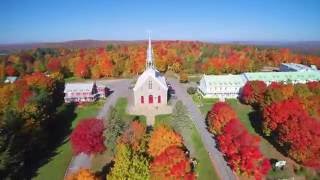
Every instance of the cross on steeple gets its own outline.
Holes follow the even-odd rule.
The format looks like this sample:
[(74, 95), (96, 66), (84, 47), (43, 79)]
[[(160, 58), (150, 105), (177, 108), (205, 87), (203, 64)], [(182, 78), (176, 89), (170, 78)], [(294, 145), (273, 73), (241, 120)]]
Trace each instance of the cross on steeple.
[(147, 54), (146, 65), (146, 69), (150, 68), (154, 68), (153, 59), (153, 51), (151, 43), (151, 33), (150, 31), (148, 32), (149, 38), (148, 45)]

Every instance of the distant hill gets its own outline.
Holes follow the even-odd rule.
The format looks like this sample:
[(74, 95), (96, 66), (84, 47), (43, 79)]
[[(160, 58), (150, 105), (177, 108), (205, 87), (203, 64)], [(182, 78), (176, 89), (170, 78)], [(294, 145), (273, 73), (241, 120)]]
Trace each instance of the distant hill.
[(22, 50), (38, 48), (89, 48), (104, 47), (109, 43), (113, 43), (117, 44), (122, 43), (130, 43), (139, 42), (137, 41), (116, 41), (96, 40), (73, 40), (75, 41), (57, 42), (53, 42), (35, 43), (31, 43), (11, 44), (0, 44), (0, 51), (5, 52), (18, 50)]
[(228, 42), (232, 44), (249, 45), (253, 45), (262, 47), (287, 48), (288, 48), (295, 52), (303, 53), (320, 55), (320, 41), (308, 41), (284, 42), (280, 42), (274, 41), (266, 42), (244, 41), (240, 41), (236, 42)]
[[(90, 48), (105, 47), (107, 43), (124, 44), (128, 44), (132, 43), (143, 42), (142, 40), (132, 41), (118, 41), (114, 40), (110, 41), (106, 40), (73, 40), (75, 41), (57, 42), (34, 43), (12, 44), (0, 44), (0, 53), (9, 53), (13, 51), (30, 49), (39, 48)], [(227, 42), (210, 42), (217, 44), (231, 44), (248, 45), (252, 45), (261, 47), (288, 48), (295, 52), (320, 55), (320, 41), (308, 41), (286, 42), (280, 42), (272, 41), (274, 42), (254, 41), (229, 41)]]

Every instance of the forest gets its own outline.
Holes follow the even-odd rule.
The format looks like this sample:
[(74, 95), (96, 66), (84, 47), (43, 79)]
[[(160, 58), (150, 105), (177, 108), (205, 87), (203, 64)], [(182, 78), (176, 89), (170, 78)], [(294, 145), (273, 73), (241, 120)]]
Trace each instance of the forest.
[[(56, 145), (55, 143), (66, 127), (59, 126), (64, 120), (61, 118), (62, 112), (66, 107), (63, 103), (63, 96), (64, 83), (63, 76), (58, 73), (54, 73), (49, 76), (37, 72), (31, 74), (25, 75), (14, 83), (0, 86), (0, 179), (8, 178), (13, 179), (23, 179), (29, 177), (32, 168), (36, 167), (43, 155), (47, 154)], [(60, 134), (56, 134), (58, 131)]]
[[(15, 52), (4, 56), (0, 56), (0, 172), (3, 177), (18, 178), (24, 177), (35, 159), (41, 159), (41, 154), (50, 148), (52, 140), (57, 139), (55, 132), (63, 121), (59, 118), (66, 107), (63, 102), (64, 79), (69, 77), (98, 79), (105, 78), (131, 77), (143, 72), (146, 58), (146, 43), (139, 42), (135, 43), (108, 44), (103, 48), (39, 48)], [(242, 102), (253, 106), (261, 116), (260, 125), (264, 135), (269, 137), (290, 157), (303, 165), (318, 169), (320, 165), (319, 123), (320, 111), (320, 82), (294, 85), (274, 83), (267, 87), (263, 82), (257, 81), (247, 82), (244, 87), (241, 98)], [(116, 124), (109, 124), (107, 128), (117, 133), (108, 134), (101, 123), (95, 119), (90, 119), (78, 125), (71, 137), (74, 153), (85, 152), (94, 154), (108, 149), (112, 150), (119, 149), (119, 153), (115, 155), (116, 162), (113, 170), (108, 175), (110, 179), (117, 179), (124, 165), (128, 165), (127, 161), (141, 163), (138, 168), (134, 166), (125, 168), (132, 168), (133, 174), (140, 171), (147, 177), (156, 177), (166, 175), (174, 177), (186, 177), (193, 180), (194, 176), (188, 157), (184, 156), (185, 150), (181, 136), (167, 127), (159, 127), (151, 133), (146, 133), (146, 127), (138, 123), (134, 122), (125, 128)], [(158, 70), (163, 73), (169, 71), (186, 74), (211, 74), (238, 73), (250, 71), (257, 71), (266, 66), (278, 67), (281, 62), (292, 62), (320, 66), (320, 57), (308, 54), (298, 54), (287, 49), (265, 48), (241, 45), (222, 45), (199, 42), (177, 41), (155, 41), (153, 45), (156, 65)], [(209, 130), (217, 136), (217, 143), (219, 148), (225, 155), (231, 168), (235, 171), (259, 179), (265, 176), (270, 168), (269, 162), (261, 153), (258, 148), (259, 138), (248, 133), (244, 127), (240, 124), (237, 116), (227, 104), (217, 103), (212, 108), (208, 117)], [(10, 85), (2, 83), (6, 76), (19, 76), (18, 80)], [(176, 157), (177, 161), (169, 161), (168, 155)], [(95, 148), (88, 144), (94, 138)], [(83, 131), (88, 127), (93, 127), (93, 131)], [(120, 142), (118, 146), (107, 142)], [(91, 140), (78, 139), (85, 136)], [(171, 162), (169, 170), (164, 167)], [(90, 175), (90, 171), (80, 172)]]
[[(129, 77), (143, 72), (146, 58), (146, 47), (147, 43), (141, 42), (127, 43), (108, 44), (104, 47), (96, 48), (38, 48), (27, 50), (23, 50), (0, 57), (0, 79), (4, 79), (7, 76), (21, 76), (35, 72), (60, 72), (66, 77), (90, 78), (94, 79), (110, 77)], [(176, 73), (197, 74), (201, 73), (212, 74), (235, 73), (257, 71), (266, 66), (278, 67), (281, 62), (292, 62), (306, 64), (308, 65), (313, 64), (320, 68), (320, 57), (315, 55), (296, 53), (287, 48), (265, 48), (246, 45), (213, 44), (194, 41), (154, 41), (153, 45), (156, 67), (161, 72), (172, 71)]]

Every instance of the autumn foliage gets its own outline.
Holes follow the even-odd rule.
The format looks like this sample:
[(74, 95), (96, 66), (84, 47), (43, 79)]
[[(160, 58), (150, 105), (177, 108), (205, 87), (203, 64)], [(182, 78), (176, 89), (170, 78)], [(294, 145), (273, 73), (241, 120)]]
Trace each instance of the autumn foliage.
[(259, 148), (260, 141), (258, 137), (250, 134), (244, 126), (237, 117), (235, 111), (227, 103), (223, 102), (218, 102), (213, 105), (208, 115), (207, 121), (208, 121), (209, 130), (216, 135), (217, 143), (219, 149), (225, 156), (230, 167), (236, 172), (243, 175), (257, 179), (261, 179), (267, 174), (271, 167), (269, 160), (262, 155)]
[(257, 104), (261, 102), (262, 102), (264, 96), (263, 96), (265, 91), (267, 87), (267, 85), (262, 81), (248, 81), (245, 85), (242, 90), (241, 97), (242, 102), (243, 102), (246, 104), (256, 105)]
[(259, 137), (251, 135), (242, 124), (239, 119), (231, 119), (223, 128), (221, 134), (217, 136), (217, 140), (218, 146), (220, 150), (226, 157), (228, 163), (233, 170), (237, 173), (253, 177), (256, 179), (261, 179), (267, 174), (271, 167), (269, 160), (262, 155), (259, 148), (259, 144), (260, 142)]
[(163, 125), (159, 125), (161, 126), (156, 127), (154, 131), (152, 133), (150, 138), (149, 143), (148, 153), (153, 157), (160, 155), (163, 152), (169, 147), (172, 146), (182, 147), (183, 146), (182, 141), (182, 137), (171, 129), (170, 127)]
[[(172, 71), (176, 73), (184, 72), (188, 74), (198, 73), (215, 74), (249, 72), (258, 70), (265, 66), (278, 66), (282, 62), (302, 63), (308, 65), (313, 64), (320, 67), (320, 57), (313, 55), (307, 55), (295, 53), (286, 48), (257, 48), (253, 46), (224, 44), (225, 45), (212, 44), (190, 41), (158, 41), (153, 43), (156, 68), (161, 72)], [(4, 66), (7, 75), (14, 75), (25, 74), (35, 72), (54, 72), (63, 70), (66, 76), (72, 75), (77, 77), (84, 78), (117, 77), (122, 76), (135, 75), (143, 72), (146, 58), (146, 42), (139, 42), (135, 43), (126, 43), (108, 44), (105, 49), (101, 47), (95, 48), (78, 49), (66, 48), (39, 48), (10, 54), (4, 58)]]
[(119, 139), (119, 143), (124, 143), (122, 144), (130, 145), (131, 148), (136, 151), (142, 150), (144, 147), (144, 143), (146, 132), (146, 126), (141, 123), (138, 121), (132, 121), (129, 126), (120, 137)]
[(190, 162), (189, 160), (182, 149), (176, 146), (170, 146), (157, 156), (155, 157), (150, 166), (151, 179), (195, 179), (194, 175), (191, 170)]
[(267, 88), (262, 88), (264, 91), (259, 92), (258, 100), (249, 101), (247, 97), (253, 97), (254, 92), (250, 86), (255, 82), (248, 82), (242, 92), (242, 99), (250, 105), (259, 105), (262, 116), (261, 125), (264, 135), (272, 137), (275, 143), (281, 147), (283, 151), (296, 161), (301, 163), (304, 165), (318, 169), (320, 168), (320, 138), (318, 128), (319, 130), (320, 106), (320, 82), (309, 82), (306, 84), (293, 84), (271, 83)]
[(17, 74), (17, 72), (15, 68), (11, 65), (8, 65), (5, 69), (6, 75), (11, 76), (13, 76)]
[(77, 171), (76, 172), (71, 174), (66, 177), (66, 180), (98, 180), (98, 177), (88, 169), (81, 169)]
[(57, 72), (61, 71), (61, 63), (59, 59), (53, 58), (52, 60), (51, 58), (47, 64), (47, 69), (51, 72)]
[(234, 110), (232, 109), (230, 105), (224, 102), (218, 102), (213, 105), (209, 113), (208, 114), (207, 123), (208, 121), (208, 127), (211, 132), (215, 134), (221, 134), (222, 128), (232, 119), (236, 118), (236, 114)]
[(90, 154), (99, 153), (105, 150), (105, 147), (103, 143), (104, 139), (105, 138), (101, 135), (103, 134), (104, 126), (102, 120), (91, 118), (87, 119), (85, 119), (81, 121), (73, 131), (70, 138), (73, 151), (75, 154), (82, 153)]
[(76, 61), (76, 63), (74, 69), (74, 73), (76, 77), (85, 78), (89, 77), (90, 73), (89, 68), (89, 63), (87, 61), (83, 60), (80, 60)]
[(298, 99), (289, 99), (280, 102), (276, 102), (268, 106), (263, 109), (263, 125), (264, 133), (268, 135), (275, 135), (277, 144), (280, 144), (289, 155), (296, 160), (303, 163), (305, 165), (316, 168), (320, 168), (320, 134), (319, 130), (320, 126), (320, 122), (309, 115), (307, 111), (303, 107), (303, 103)]

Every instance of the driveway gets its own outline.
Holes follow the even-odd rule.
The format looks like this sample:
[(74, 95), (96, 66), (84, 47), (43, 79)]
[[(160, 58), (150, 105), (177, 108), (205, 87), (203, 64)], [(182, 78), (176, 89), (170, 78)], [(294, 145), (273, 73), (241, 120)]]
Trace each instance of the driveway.
[(200, 134), (201, 137), (205, 147), (208, 152), (212, 162), (215, 167), (216, 170), (221, 179), (226, 180), (234, 180), (237, 178), (236, 177), (231, 169), (227, 164), (222, 154), (216, 147), (216, 142), (212, 135), (208, 132), (207, 127), (205, 121), (205, 116), (203, 116), (198, 108), (193, 102), (192, 98), (187, 94), (186, 87), (179, 83), (177, 79), (169, 78), (168, 80), (171, 85), (175, 91), (175, 93), (178, 99), (182, 101), (185, 106), (186, 106), (190, 116), (196, 127), (196, 128)]
[[(119, 79), (117, 80), (105, 80), (97, 81), (98, 84), (102, 84), (107, 86), (112, 92), (106, 99), (106, 101), (104, 105), (98, 113), (97, 118), (100, 119), (105, 119), (109, 110), (110, 106), (115, 105), (116, 102), (119, 97), (127, 97), (129, 94), (129, 88), (128, 90), (131, 80), (129, 79)], [(65, 176), (70, 173), (76, 172), (77, 171), (81, 168), (90, 168), (91, 166), (91, 162), (92, 156), (82, 153), (80, 153), (72, 158), (72, 159), (67, 170), (66, 171)]]

